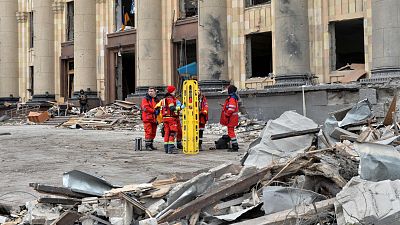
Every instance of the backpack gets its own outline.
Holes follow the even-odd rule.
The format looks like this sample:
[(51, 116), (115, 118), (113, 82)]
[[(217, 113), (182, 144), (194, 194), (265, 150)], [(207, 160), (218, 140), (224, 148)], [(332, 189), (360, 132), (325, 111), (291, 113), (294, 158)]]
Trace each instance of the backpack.
[(231, 140), (231, 138), (227, 135), (223, 135), (223, 136), (216, 141), (215, 140), (215, 145), (216, 149), (227, 149), (229, 148), (229, 144)]

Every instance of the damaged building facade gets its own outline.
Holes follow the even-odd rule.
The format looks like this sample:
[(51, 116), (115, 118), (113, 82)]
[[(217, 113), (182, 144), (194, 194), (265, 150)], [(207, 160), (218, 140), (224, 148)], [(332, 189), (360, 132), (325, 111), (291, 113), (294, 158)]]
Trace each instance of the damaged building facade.
[[(131, 95), (140, 94), (150, 86), (162, 87), (179, 83), (177, 68), (196, 62), (199, 84), (210, 91), (219, 90), (225, 85), (232, 83), (243, 89), (267, 89), (271, 87), (286, 88), (308, 84), (322, 84), (338, 82), (345, 78), (351, 81), (362, 78), (374, 83), (385, 77), (398, 76), (400, 51), (392, 47), (400, 42), (399, 22), (391, 19), (399, 16), (400, 2), (389, 0), (339, 0), (335, 1), (313, 0), (280, 1), (276, 0), (173, 0), (169, 1), (149, 0), (2, 0), (0, 6), (4, 12), (0, 16), (0, 98), (7, 101), (20, 100), (24, 102), (69, 99), (73, 98), (81, 88), (93, 98), (107, 103), (118, 99), (122, 100)], [(346, 73), (342, 68), (350, 68), (353, 73)]]

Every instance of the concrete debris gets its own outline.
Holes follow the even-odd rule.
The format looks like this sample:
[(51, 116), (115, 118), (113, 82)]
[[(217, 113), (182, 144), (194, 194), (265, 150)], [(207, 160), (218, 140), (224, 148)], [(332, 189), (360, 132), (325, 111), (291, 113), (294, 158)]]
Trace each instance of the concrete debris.
[(400, 191), (400, 180), (391, 181), (387, 180), (378, 182), (365, 181), (358, 178), (353, 178), (336, 197), (335, 205), (335, 209), (337, 217), (337, 221), (338, 225), (345, 225), (350, 224), (359, 225), (363, 224), (386, 225), (396, 225), (399, 223), (400, 211), (400, 198), (398, 194)]
[[(131, 224), (152, 225), (160, 224), (205, 225), (230, 224), (251, 225), (255, 224), (276, 225), (280, 224), (325, 225), (369, 224), (384, 225), (398, 224), (400, 213), (400, 178), (398, 174), (400, 162), (400, 146), (397, 119), (392, 119), (393, 124), (384, 125), (375, 121), (368, 100), (363, 100), (354, 106), (334, 112), (325, 122), (323, 128), (310, 119), (292, 111), (285, 112), (278, 118), (267, 122), (246, 119), (239, 126), (247, 137), (254, 141), (241, 161), (242, 165), (224, 164), (214, 168), (187, 173), (174, 173), (167, 179), (155, 178), (146, 183), (130, 184), (118, 188), (103, 180), (79, 171), (71, 171), (64, 175), (64, 187), (52, 186), (34, 183), (30, 185), (38, 192), (65, 197), (63, 198), (47, 197), (27, 204), (25, 209), (3, 215), (0, 219), (7, 223), (19, 221), (28, 224), (40, 223), (47, 224), (57, 221), (67, 221), (66, 224), (77, 224), (92, 225), (96, 224), (127, 225)], [(118, 101), (112, 105), (93, 109), (80, 118), (70, 119), (64, 126), (78, 125), (84, 129), (120, 129), (125, 122), (131, 126), (136, 123), (127, 118), (141, 115), (135, 104), (122, 101)], [(221, 126), (213, 125), (207, 132), (221, 134), (225, 132)], [(258, 136), (252, 136), (253, 132), (258, 132)]]

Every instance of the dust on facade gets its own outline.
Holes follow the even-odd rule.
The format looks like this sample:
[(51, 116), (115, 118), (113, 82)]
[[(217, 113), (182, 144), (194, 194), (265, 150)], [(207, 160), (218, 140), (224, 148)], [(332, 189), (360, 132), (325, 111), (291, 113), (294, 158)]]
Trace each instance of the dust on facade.
[(163, 87), (179, 82), (177, 68), (196, 62), (198, 78), (205, 89), (218, 90), (229, 82), (243, 89), (283, 88), (308, 84), (347, 82), (365, 79), (371, 81), (398, 75), (400, 66), (400, 48), (393, 48), (400, 43), (399, 21), (390, 19), (399, 17), (400, 2), (385, 0), (339, 0), (335, 1), (313, 0), (174, 0), (1, 0), (0, 5), (2, 12), (0, 19), (0, 98), (4, 101), (39, 101), (71, 99), (82, 89), (95, 99), (99, 99), (106, 103), (139, 93), (149, 86)]

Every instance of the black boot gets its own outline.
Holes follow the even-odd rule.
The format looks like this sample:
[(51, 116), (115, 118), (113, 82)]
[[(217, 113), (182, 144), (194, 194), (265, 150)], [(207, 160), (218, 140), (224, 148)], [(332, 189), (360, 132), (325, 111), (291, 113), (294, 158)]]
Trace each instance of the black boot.
[(152, 150), (154, 149), (151, 148), (152, 144), (151, 140), (145, 140), (145, 150), (153, 151)]
[(181, 141), (177, 141), (177, 143), (176, 144), (178, 149), (183, 149), (183, 146)]
[(168, 144), (164, 144), (164, 149), (166, 154), (169, 154), (168, 147), (169, 149), (169, 145)]
[(151, 150), (157, 150), (156, 146), (155, 148), (154, 145), (154, 140), (151, 140), (151, 142), (150, 146), (149, 146)]
[(199, 151), (203, 151), (202, 146), (202, 140), (199, 140)]
[(232, 138), (231, 143), (232, 148), (228, 149), (228, 152), (238, 152), (239, 147), (238, 144), (237, 139), (233, 139)]
[(177, 154), (178, 153), (175, 148), (175, 145), (173, 144), (169, 144), (168, 147), (168, 154)]

